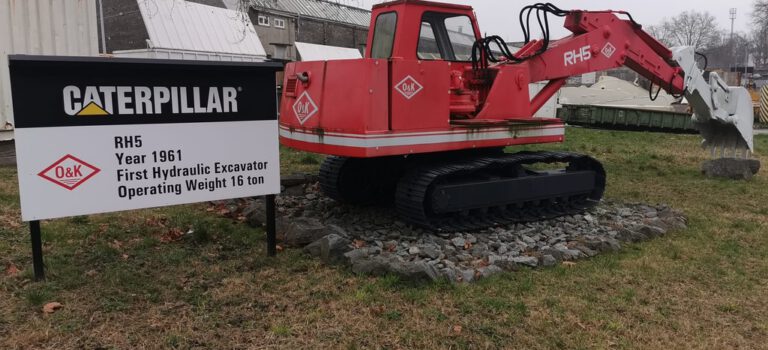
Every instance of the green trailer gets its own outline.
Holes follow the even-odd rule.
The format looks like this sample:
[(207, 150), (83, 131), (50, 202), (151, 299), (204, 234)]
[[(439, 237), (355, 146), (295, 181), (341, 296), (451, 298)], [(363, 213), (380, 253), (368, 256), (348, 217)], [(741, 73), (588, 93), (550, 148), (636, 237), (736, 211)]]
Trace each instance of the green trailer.
[(608, 129), (653, 131), (687, 133), (697, 133), (692, 120), (691, 114), (671, 111), (606, 106), (586, 105), (562, 105), (557, 112), (557, 116), (569, 125), (575, 125)]

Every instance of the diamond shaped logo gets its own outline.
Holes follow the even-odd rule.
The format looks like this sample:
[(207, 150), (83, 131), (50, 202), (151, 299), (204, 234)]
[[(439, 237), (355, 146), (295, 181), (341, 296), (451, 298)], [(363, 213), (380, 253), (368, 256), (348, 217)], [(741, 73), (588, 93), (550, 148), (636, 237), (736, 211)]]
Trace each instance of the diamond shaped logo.
[(94, 166), (87, 163), (71, 155), (67, 154), (37, 175), (43, 178), (69, 190), (73, 190), (89, 179), (101, 171)]
[(421, 91), (423, 87), (419, 82), (409, 75), (401, 81), (395, 86), (395, 90), (401, 94), (407, 99), (411, 99)]
[(611, 58), (611, 56), (615, 53), (616, 49), (609, 41), (603, 48), (601, 51), (602, 54), (607, 58)]
[(301, 94), (292, 107), (295, 114), (297, 118), (302, 125), (310, 118), (317, 113), (319, 109), (315, 102), (311, 98), (307, 91), (306, 91)]

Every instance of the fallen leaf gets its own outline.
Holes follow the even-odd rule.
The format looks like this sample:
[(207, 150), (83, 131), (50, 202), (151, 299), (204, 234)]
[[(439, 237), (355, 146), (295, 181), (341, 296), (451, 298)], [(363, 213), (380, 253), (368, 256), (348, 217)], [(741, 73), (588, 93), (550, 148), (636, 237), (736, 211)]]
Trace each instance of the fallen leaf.
[(9, 263), (6, 267), (5, 272), (6, 275), (12, 277), (16, 276), (20, 271), (13, 263)]
[(354, 247), (358, 249), (362, 248), (366, 246), (366, 242), (362, 240), (354, 240), (353, 243)]
[(282, 252), (284, 249), (285, 248), (281, 245), (276, 245), (276, 251), (278, 252)]
[(377, 316), (383, 314), (385, 310), (384, 306), (378, 305), (380, 306), (374, 306), (370, 308), (371, 315), (372, 314)]
[(248, 219), (245, 216), (241, 215), (237, 217), (237, 221), (244, 222)]
[(84, 274), (87, 275), (85, 276), (92, 277), (98, 274), (97, 270), (93, 269), (88, 271)]
[(43, 306), (42, 311), (46, 314), (50, 314), (63, 307), (62, 303), (56, 302), (49, 302)]
[(571, 261), (563, 261), (562, 264), (563, 266), (568, 268), (572, 267), (576, 265), (576, 263)]
[(472, 247), (472, 243), (468, 241), (466, 241), (464, 245), (464, 249), (467, 250), (471, 249)]
[(177, 228), (173, 228), (169, 230), (160, 238), (160, 241), (164, 243), (168, 243), (176, 241), (182, 238), (185, 232)]
[(122, 254), (122, 256), (121, 256), (123, 260), (127, 260), (129, 257), (129, 255), (127, 254)]
[(462, 326), (460, 325), (455, 325), (452, 327), (452, 331), (456, 334), (460, 334), (462, 331)]
[(114, 249), (119, 250), (121, 250), (123, 243), (117, 240), (114, 240), (108, 245)]
[(384, 248), (385, 248), (385, 251), (390, 252), (390, 253), (395, 252), (397, 248), (397, 244), (386, 244)]

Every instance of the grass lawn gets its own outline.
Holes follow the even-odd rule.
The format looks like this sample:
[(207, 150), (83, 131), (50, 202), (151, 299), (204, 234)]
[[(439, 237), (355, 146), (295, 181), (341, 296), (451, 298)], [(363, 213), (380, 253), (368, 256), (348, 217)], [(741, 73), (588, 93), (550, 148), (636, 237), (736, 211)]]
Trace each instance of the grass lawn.
[[(647, 242), (625, 246), (622, 252), (579, 261), (577, 265), (506, 273), (471, 285), (407, 285), (392, 277), (376, 278), (357, 276), (341, 268), (328, 267), (293, 250), (282, 251), (276, 259), (265, 258), (264, 232), (218, 215), (203, 204), (47, 221), (43, 225), (48, 282), (33, 283), (28, 228), (20, 222), (15, 168), (0, 168), (0, 292), (0, 349), (29, 348), (121, 348), (250, 348), (391, 348), (483, 348), (765, 348), (768, 335), (768, 177), (764, 172), (750, 182), (733, 182), (703, 178), (697, 169), (707, 154), (698, 148), (699, 136), (569, 129), (567, 143), (528, 149), (562, 149), (588, 153), (604, 161), (609, 177), (608, 198), (627, 201), (665, 202), (689, 215), (689, 229)], [(317, 170), (321, 157), (283, 149), (283, 172)], [(768, 137), (762, 135), (755, 140), (758, 153), (768, 154)], [(55, 301), (64, 306), (53, 314), (43, 314), (42, 305)], [(9, 265), (21, 270), (14, 275)], [(768, 166), (768, 157), (759, 157)]]

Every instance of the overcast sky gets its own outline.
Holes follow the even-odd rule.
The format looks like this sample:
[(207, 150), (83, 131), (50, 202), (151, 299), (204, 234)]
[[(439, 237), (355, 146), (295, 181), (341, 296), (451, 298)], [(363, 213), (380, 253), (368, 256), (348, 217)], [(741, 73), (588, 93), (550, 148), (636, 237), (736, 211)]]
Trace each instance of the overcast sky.
[[(560, 8), (567, 9), (578, 8), (588, 10), (603, 10), (608, 9), (629, 11), (637, 22), (646, 26), (657, 24), (665, 17), (670, 18), (681, 12), (689, 10), (706, 11), (711, 13), (717, 18), (719, 26), (728, 32), (730, 31), (729, 8), (737, 8), (737, 18), (735, 22), (735, 32), (748, 32), (750, 27), (750, 14), (753, 0), (622, 0), (616, 1), (602, 0), (560, 1), (550, 1)], [(519, 12), (523, 6), (539, 2), (534, 0), (520, 1), (485, 0), (441, 0), (445, 2), (465, 4), (473, 6), (477, 14), (481, 31), (488, 35), (499, 35), (510, 41), (519, 41), (523, 39), (520, 29), (518, 18)], [(550, 24), (553, 38), (566, 36), (569, 32), (562, 27), (562, 20)], [(383, 2), (379, 0), (351, 0), (352, 4), (358, 2), (368, 9), (375, 3)], [(538, 33), (538, 29), (533, 29), (534, 33)], [(531, 24), (535, 28), (539, 26)]]

